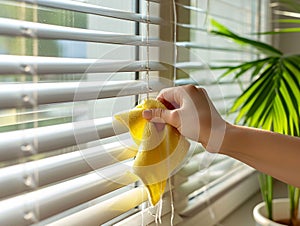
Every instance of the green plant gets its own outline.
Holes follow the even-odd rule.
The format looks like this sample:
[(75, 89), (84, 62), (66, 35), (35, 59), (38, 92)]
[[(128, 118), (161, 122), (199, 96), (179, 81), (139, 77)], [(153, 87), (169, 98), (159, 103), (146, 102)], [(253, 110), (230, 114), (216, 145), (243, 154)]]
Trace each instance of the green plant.
[[(215, 30), (210, 31), (214, 34), (228, 38), (241, 45), (247, 45), (255, 49), (261, 58), (256, 60), (241, 63), (235, 66), (231, 66), (211, 67), (214, 69), (227, 69), (222, 77), (226, 76), (230, 74), (234, 74), (234, 79), (239, 79), (243, 76), (250, 76), (251, 83), (235, 101), (230, 112), (238, 112), (236, 123), (242, 122), (245, 125), (294, 136), (300, 136), (300, 118), (299, 114), (300, 110), (300, 54), (290, 55), (285, 55), (278, 49), (268, 44), (240, 36), (234, 33), (224, 26), (214, 20), (210, 20)], [(273, 180), (271, 176), (269, 176), (261, 173), (260, 180), (261, 189), (263, 198), (266, 204), (270, 219), (272, 219)], [(299, 202), (299, 188), (288, 185), (290, 201), (291, 225), (295, 225), (294, 223), (297, 217)], [(276, 31), (280, 33), (285, 31)], [(274, 32), (268, 32), (273, 34)]]

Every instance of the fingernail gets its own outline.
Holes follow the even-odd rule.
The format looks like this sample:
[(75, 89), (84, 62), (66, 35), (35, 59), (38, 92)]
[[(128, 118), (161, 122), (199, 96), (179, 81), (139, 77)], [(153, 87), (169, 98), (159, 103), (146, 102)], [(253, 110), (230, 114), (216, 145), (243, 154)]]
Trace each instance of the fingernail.
[(165, 125), (164, 123), (163, 123), (155, 123), (155, 126), (158, 132), (162, 131), (163, 129), (164, 131)]
[(152, 114), (151, 110), (144, 110), (142, 114), (142, 116), (146, 119), (151, 119), (152, 118)]

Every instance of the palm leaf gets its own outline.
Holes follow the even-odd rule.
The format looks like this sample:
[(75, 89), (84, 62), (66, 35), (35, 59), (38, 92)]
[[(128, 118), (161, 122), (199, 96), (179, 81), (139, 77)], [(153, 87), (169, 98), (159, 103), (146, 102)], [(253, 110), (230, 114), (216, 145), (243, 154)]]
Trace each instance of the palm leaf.
[(261, 90), (265, 90), (260, 92), (255, 102), (251, 107), (245, 116), (245, 117), (249, 119), (247, 123), (251, 126), (256, 127), (260, 127), (261, 122), (260, 121), (265, 111), (265, 109), (269, 106), (273, 106), (269, 104), (272, 103), (272, 99), (274, 96), (275, 89), (271, 81), (272, 79), (273, 78), (268, 78), (270, 79), (266, 80), (261, 88)]
[[(263, 91), (263, 89), (257, 90), (260, 87), (262, 87), (262, 84), (267, 84), (267, 83), (271, 78), (270, 76), (275, 69), (275, 67), (274, 66), (270, 66), (265, 69), (257, 80), (252, 83), (244, 92), (240, 97), (247, 96), (247, 99), (249, 100), (243, 100), (241, 101), (245, 104), (243, 105), (247, 105), (249, 101), (250, 100), (254, 98), (255, 96), (259, 94), (259, 92)], [(237, 111), (237, 107), (233, 107), (234, 112), (236, 109)], [(235, 105), (241, 105), (241, 104), (237, 102)]]
[(300, 32), (300, 28), (296, 27), (292, 27), (294, 28), (289, 28), (275, 29), (275, 31), (262, 32), (258, 34), (263, 34), (270, 35), (284, 33), (296, 33)]
[(269, 220), (273, 218), (272, 209), (273, 190), (273, 186), (272, 177), (269, 176), (265, 174), (260, 174), (259, 177), (259, 183), (261, 188), (263, 200), (265, 201), (266, 205), (267, 212)]
[(298, 97), (300, 96), (300, 89), (297, 74), (297, 69), (294, 65), (289, 63), (290, 58), (278, 58), (276, 59), (272, 59), (273, 63), (263, 71), (258, 79), (252, 83), (234, 103), (231, 109), (231, 112), (239, 110), (239, 113), (236, 119), (237, 123), (244, 117), (244, 124), (256, 127), (273, 128), (273, 130), (280, 133), (289, 134), (299, 133), (300, 130), (299, 125), (299, 113), (300, 101)]
[(283, 23), (289, 23), (300, 24), (300, 19), (280, 19), (275, 21), (278, 21), (276, 22)]
[[(245, 90), (241, 96), (237, 98), (233, 105), (231, 109), (231, 113), (232, 112), (239, 110), (239, 113), (236, 119), (236, 122), (239, 122), (242, 118), (246, 116), (245, 121), (249, 118), (249, 113), (247, 116), (247, 114), (253, 106), (257, 103), (256, 101), (259, 94), (263, 92), (265, 87), (267, 86), (269, 81), (271, 81), (271, 76), (270, 76), (275, 69), (273, 68), (275, 67), (269, 67), (262, 73), (261, 77), (260, 77), (255, 81)], [(257, 105), (253, 107), (258, 107), (259, 103)]]
[[(297, 107), (298, 112), (300, 112), (300, 98), (299, 100), (300, 92), (300, 81), (299, 83), (300, 70), (298, 71), (297, 68), (296, 69), (292, 63), (291, 65), (287, 59), (283, 64), (283, 68), (285, 72), (284, 74), (283, 72), (283, 78), (288, 84), (290, 88), (290, 95), (293, 95), (293, 101), (295, 102), (295, 106)], [(297, 75), (297, 71), (298, 73)]]
[(300, 56), (296, 55), (297, 56), (293, 55), (295, 56), (289, 56), (284, 58), (285, 67), (286, 66), (293, 72), (288, 75), (295, 80), (298, 85), (299, 88), (300, 86)]
[[(235, 74), (235, 78), (237, 79), (240, 75), (242, 75), (241, 71), (244, 72), (253, 68), (254, 69), (252, 75), (251, 73), (251, 78), (252, 78), (258, 74), (258, 73), (265, 64), (272, 58), (268, 57), (266, 58), (260, 59), (248, 62), (243, 63), (236, 66), (226, 66), (212, 67), (209, 68), (213, 69), (229, 69), (221, 75), (219, 79), (223, 79), (222, 78), (239, 70), (241, 70)], [(243, 70), (246, 68), (247, 68), (247, 70)]]
[(272, 59), (270, 58), (265, 58), (264, 61), (260, 62), (257, 62), (255, 68), (251, 74), (251, 79), (252, 79), (260, 74), (260, 72), (266, 64), (268, 64), (269, 59)]
[(213, 19), (211, 19), (211, 22), (212, 26), (216, 28), (218, 30), (211, 30), (210, 32), (217, 35), (226, 37), (231, 39), (237, 43), (241, 45), (249, 45), (254, 48), (258, 50), (268, 56), (281, 56), (282, 54), (283, 53), (279, 50), (268, 44), (254, 40), (242, 37), (234, 33), (224, 26)]
[[(280, 96), (280, 97), (283, 103), (286, 104), (286, 109), (287, 115), (289, 118), (289, 123), (288, 123), (291, 129), (294, 128), (294, 122), (298, 123), (298, 117), (299, 117), (296, 111), (296, 107), (292, 98), (294, 98), (289, 92), (290, 89), (287, 87), (289, 87), (286, 81), (284, 80), (283, 79), (281, 84), (280, 91), (281, 89)], [(294, 133), (290, 135), (292, 135), (295, 133), (293, 132)]]
[(263, 109), (263, 112), (261, 116), (258, 120), (259, 120), (259, 126), (256, 127), (261, 128), (262, 128), (266, 130), (271, 130), (272, 126), (272, 113), (271, 115), (272, 107), (272, 100), (271, 95), (273, 95), (274, 94), (270, 93), (270, 97), (267, 99), (265, 109)]
[[(244, 124), (257, 127), (261, 127), (271, 129), (281, 133), (292, 133), (300, 131), (299, 125), (300, 99), (300, 69), (300, 56), (283, 56), (280, 51), (267, 44), (259, 42), (239, 36), (214, 20), (212, 20), (212, 25), (218, 29), (212, 33), (232, 39), (242, 45), (247, 44), (257, 49), (271, 53), (269, 57), (253, 61), (242, 63), (236, 66), (225, 67), (221, 67), (228, 70), (221, 76), (223, 77), (234, 73), (234, 80), (251, 72), (251, 78), (258, 77), (243, 93), (234, 103), (230, 111), (231, 112), (239, 111), (235, 122), (239, 122), (244, 118)], [(287, 20), (284, 22), (291, 22), (291, 20)], [(300, 22), (297, 20), (292, 20), (294, 22)]]

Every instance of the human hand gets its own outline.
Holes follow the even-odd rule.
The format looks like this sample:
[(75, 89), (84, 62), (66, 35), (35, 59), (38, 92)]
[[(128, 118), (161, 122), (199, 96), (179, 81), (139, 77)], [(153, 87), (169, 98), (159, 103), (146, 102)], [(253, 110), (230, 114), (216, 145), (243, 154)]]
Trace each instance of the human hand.
[(160, 123), (166, 123), (176, 128), (184, 136), (194, 141), (201, 142), (206, 149), (211, 152), (218, 152), (226, 129), (226, 121), (222, 119), (222, 118), (215, 108), (207, 94), (203, 88), (197, 88), (191, 84), (186, 86), (176, 87), (162, 90), (157, 99), (161, 102), (168, 108), (167, 110), (161, 109), (154, 109), (146, 110), (142, 113), (144, 118), (153, 122)]

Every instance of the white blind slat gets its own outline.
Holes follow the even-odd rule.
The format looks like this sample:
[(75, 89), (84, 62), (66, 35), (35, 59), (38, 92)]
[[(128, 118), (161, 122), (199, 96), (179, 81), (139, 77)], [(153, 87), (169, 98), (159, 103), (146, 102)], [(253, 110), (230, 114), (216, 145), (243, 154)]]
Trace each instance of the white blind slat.
[[(244, 25), (250, 25), (250, 23), (244, 23), (240, 20), (238, 20), (234, 18), (227, 16), (222, 15), (224, 14), (216, 13), (214, 10), (214, 8), (209, 10), (211, 11), (209, 12), (206, 10), (208, 9), (204, 9), (199, 7), (182, 4), (177, 2), (176, 5), (177, 6), (185, 9), (186, 10), (193, 11), (197, 13), (204, 14), (205, 17), (208, 14), (214, 18), (223, 19), (229, 21), (233, 21), (236, 23)], [(232, 7), (228, 7), (228, 5), (227, 4), (223, 4), (222, 10), (224, 10), (229, 9), (227, 10), (232, 10)], [(237, 10), (240, 10), (240, 8), (237, 8)], [(246, 11), (245, 9), (244, 12)]]
[[(111, 144), (107, 144), (100, 147), (95, 147), (56, 156), (35, 161), (22, 164), (15, 165), (1, 169), (0, 170), (0, 182), (2, 185), (0, 188), (0, 199), (20, 193), (31, 190), (56, 182), (68, 179), (69, 178), (108, 166), (133, 157), (135, 156), (136, 152), (125, 148), (118, 143), (113, 143)], [(36, 179), (36, 183), (31, 183), (31, 177)]]
[(198, 49), (211, 50), (219, 51), (232, 52), (244, 52), (246, 53), (250, 51), (251, 50), (247, 50), (240, 48), (224, 47), (212, 46), (204, 45), (199, 43), (191, 42), (178, 42), (175, 44), (179, 47), (190, 48)]
[(185, 28), (187, 29), (196, 30), (204, 32), (207, 32), (208, 30), (207, 28), (201, 27), (195, 25), (180, 23), (175, 24), (179, 27)]
[(49, 226), (72, 225), (82, 225), (97, 226), (106, 222), (114, 218), (135, 207), (147, 200), (147, 193), (145, 188), (134, 188), (134, 189), (114, 197), (114, 198), (110, 199), (99, 204), (78, 212), (74, 214), (57, 221), (49, 224)]
[(233, 168), (233, 165), (235, 161), (231, 159), (227, 159), (210, 166), (209, 169), (203, 169), (201, 173), (201, 169), (195, 174), (199, 174), (197, 175), (193, 175), (192, 179), (178, 186), (175, 190), (175, 191), (179, 197), (186, 197), (193, 192), (194, 192), (199, 189), (206, 185), (208, 185), (210, 182), (215, 180), (226, 174), (229, 170)]
[[(144, 81), (140, 81), (131, 80), (127, 81), (108, 81), (100, 82), (102, 81), (88, 82), (78, 82), (56, 83), (32, 83), (10, 84), (0, 85), (0, 97), (5, 97), (0, 99), (0, 109), (9, 108), (29, 107), (31, 106), (45, 104), (81, 101), (92, 100), (107, 98), (142, 94), (148, 92), (148, 84)], [(157, 92), (164, 88), (169, 87), (169, 84), (163, 80), (156, 80), (152, 79), (150, 84), (153, 92)]]
[[(220, 177), (213, 182), (210, 187), (205, 187), (202, 192), (203, 192), (207, 191), (207, 195), (203, 195), (195, 196), (195, 197), (185, 209), (181, 211), (180, 215), (184, 217), (189, 217), (193, 216), (203, 209), (207, 204), (206, 203), (207, 199), (210, 198), (210, 201), (213, 201), (212, 198), (222, 196), (222, 193), (230, 189), (234, 189), (234, 187), (238, 184), (242, 182), (242, 180), (248, 177), (254, 173), (255, 173), (255, 170), (251, 168), (244, 165), (241, 165), (233, 169), (231, 173), (223, 175), (224, 176)], [(219, 183), (222, 183), (223, 181), (224, 185), (220, 187), (215, 185)]]
[[(153, 220), (153, 216), (159, 207), (154, 208), (152, 207), (148, 207), (131, 216), (130, 216), (123, 220), (113, 225), (116, 226), (136, 225), (140, 225), (142, 221), (145, 225), (156, 225), (156, 224)], [(164, 217), (162, 217), (162, 222), (168, 224), (169, 220), (170, 218), (171, 220), (171, 206), (170, 204), (171, 200), (169, 195), (168, 194), (170, 193), (165, 193), (167, 194), (163, 197), (162, 208), (162, 216), (164, 216), (169, 219), (164, 219)], [(178, 222), (181, 222), (179, 217), (177, 213), (172, 217), (174, 217), (174, 221), (173, 222), (175, 226)]]
[(117, 10), (111, 8), (98, 6), (99, 5), (90, 4), (82, 2), (67, 0), (62, 1), (58, 0), (16, 0), (14, 1), (24, 2), (32, 4), (36, 4), (42, 6), (50, 7), (60, 9), (70, 10), (79, 12), (84, 13), (92, 14), (102, 16), (111, 17), (124, 20), (128, 20), (133, 21), (146, 23), (147, 21), (154, 24), (159, 24), (163, 21), (159, 18), (151, 16), (148, 18), (143, 14), (128, 12)]
[[(84, 73), (94, 73), (117, 72), (135, 72), (146, 71), (146, 66), (147, 62), (143, 61), (116, 60), (102, 59), (69, 58), (55, 57), (43, 57), (27, 56), (5, 55), (0, 55), (0, 74), (6, 75), (9, 74), (24, 74), (31, 75), (36, 74), (40, 75), (51, 74)], [(151, 71), (161, 71), (166, 69), (161, 63), (152, 61), (148, 63)]]
[[(192, 158), (189, 162), (189, 163), (182, 167), (178, 173), (178, 175), (186, 177), (190, 176), (194, 174), (200, 170), (201, 170), (201, 159), (203, 159), (205, 155), (205, 153), (200, 153)], [(218, 156), (212, 163), (212, 165), (216, 164), (221, 161), (222, 161), (227, 157), (223, 156)]]
[[(105, 172), (96, 172), (52, 186), (1, 201), (0, 202), (0, 225), (31, 225), (36, 220), (42, 220), (83, 203), (96, 198), (109, 192), (130, 184), (136, 181), (137, 178), (130, 176), (121, 166), (117, 169), (110, 169)], [(27, 218), (23, 216), (29, 213), (32, 213), (34, 218)], [(105, 177), (100, 175), (105, 175)]]
[(114, 136), (116, 131), (121, 133), (127, 131), (127, 129), (118, 124), (115, 124), (120, 126), (115, 132), (112, 124), (112, 118), (110, 117), (98, 119), (74, 122), (75, 123), (68, 123), (50, 126), (42, 127), (4, 133), (0, 133), (0, 161), (7, 161), (36, 154), (63, 148), (74, 145), (81, 144), (107, 137)]
[(11, 19), (0, 18), (0, 35), (18, 36), (47, 39), (53, 39), (68, 40), (81, 41), (103, 43), (115, 44), (132, 45), (157, 45), (157, 38), (150, 38), (148, 43), (145, 42), (141, 36), (122, 34), (118, 34), (110, 32), (98, 31), (86, 29), (67, 27), (62, 26), (30, 22), (23, 21)]

